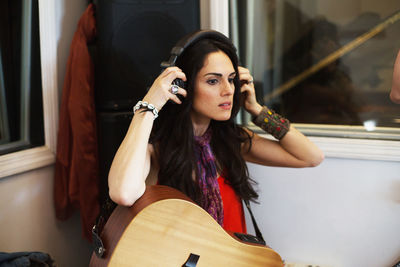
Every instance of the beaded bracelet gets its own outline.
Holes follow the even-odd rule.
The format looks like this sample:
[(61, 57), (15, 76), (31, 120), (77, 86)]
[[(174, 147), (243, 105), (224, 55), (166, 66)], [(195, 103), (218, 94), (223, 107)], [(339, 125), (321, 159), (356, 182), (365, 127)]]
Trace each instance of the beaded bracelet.
[(154, 116), (154, 121), (158, 116), (158, 111), (154, 105), (147, 103), (149, 102), (143, 101), (138, 101), (136, 105), (133, 108), (133, 110), (134, 114), (135, 114), (137, 110), (144, 108), (143, 112), (148, 111), (152, 112)]
[(285, 118), (264, 106), (261, 111), (260, 114), (252, 119), (253, 123), (261, 128), (265, 131), (273, 136), (277, 139), (279, 140), (283, 138), (289, 130), (290, 126), (290, 124), (289, 120)]

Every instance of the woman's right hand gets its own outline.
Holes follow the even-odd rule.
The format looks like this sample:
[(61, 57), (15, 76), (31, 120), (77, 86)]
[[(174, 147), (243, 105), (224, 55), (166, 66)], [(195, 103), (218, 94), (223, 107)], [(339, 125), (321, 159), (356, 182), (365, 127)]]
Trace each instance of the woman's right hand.
[[(168, 67), (156, 78), (151, 87), (143, 99), (145, 101), (149, 103), (154, 105), (159, 112), (165, 104), (166, 104), (168, 100), (171, 100), (178, 104), (182, 103), (180, 99), (175, 94), (171, 93), (171, 89), (172, 83), (176, 78), (183, 79), (181, 80), (186, 81), (186, 76), (179, 67), (173, 66), (175, 67)], [(177, 94), (184, 96), (185, 98), (187, 94), (187, 91), (179, 86)]]

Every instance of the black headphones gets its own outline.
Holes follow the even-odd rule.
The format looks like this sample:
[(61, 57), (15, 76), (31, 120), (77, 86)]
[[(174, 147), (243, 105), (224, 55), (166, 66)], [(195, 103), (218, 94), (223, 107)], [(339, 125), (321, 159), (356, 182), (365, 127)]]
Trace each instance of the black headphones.
[[(217, 31), (213, 30), (200, 30), (191, 33), (187, 35), (180, 39), (177, 43), (172, 49), (170, 53), (170, 57), (168, 61), (164, 61), (159, 65), (164, 69), (175, 65), (177, 59), (183, 52), (186, 48), (199, 41), (205, 39), (212, 39), (226, 43), (232, 43), (230, 39), (223, 34)], [(177, 78), (171, 83), (177, 85), (182, 88), (185, 88), (185, 82), (182, 80)]]

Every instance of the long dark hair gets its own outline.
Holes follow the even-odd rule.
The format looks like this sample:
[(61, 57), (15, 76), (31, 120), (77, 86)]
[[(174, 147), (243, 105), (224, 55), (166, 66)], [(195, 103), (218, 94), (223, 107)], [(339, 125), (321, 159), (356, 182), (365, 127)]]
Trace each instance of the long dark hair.
[[(230, 43), (218, 41), (211, 39), (203, 39), (186, 48), (177, 61), (176, 65), (182, 69), (187, 78), (186, 88), (187, 96), (181, 104), (167, 103), (162, 109), (154, 125), (151, 137), (151, 141), (154, 145), (159, 164), (158, 183), (176, 188), (183, 192), (197, 202), (199, 201), (201, 192), (196, 181), (198, 177), (197, 165), (194, 152), (194, 138), (193, 127), (190, 115), (192, 108), (195, 79), (204, 64), (207, 55), (213, 52), (223, 51), (231, 60), (236, 73), (238, 73), (238, 60), (234, 46)], [(234, 80), (235, 90), (231, 118), (226, 121), (219, 121), (211, 120), (212, 135), (211, 146), (217, 161), (219, 173), (223, 172), (224, 177), (233, 188), (238, 196), (245, 200), (255, 200), (258, 196), (252, 186), (254, 181), (250, 179), (247, 166), (241, 155), (242, 144), (251, 147), (251, 137), (248, 133), (235, 123), (234, 119), (240, 108), (240, 86), (238, 74)]]

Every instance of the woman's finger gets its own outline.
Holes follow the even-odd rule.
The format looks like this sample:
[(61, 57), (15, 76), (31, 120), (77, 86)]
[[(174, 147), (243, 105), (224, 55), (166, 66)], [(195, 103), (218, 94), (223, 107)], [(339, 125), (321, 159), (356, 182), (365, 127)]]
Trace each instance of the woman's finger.
[(187, 91), (184, 89), (176, 85), (171, 85), (171, 87), (169, 91), (172, 96), (171, 97), (173, 96), (180, 95), (184, 97), (188, 96), (187, 95)]
[(166, 82), (170, 84), (171, 83), (177, 78), (181, 79), (185, 81), (186, 81), (186, 76), (180, 68), (176, 67), (170, 67), (165, 70), (165, 73), (162, 74), (162, 78), (166, 80)]
[(251, 75), (249, 70), (243, 67), (239, 67), (239, 79), (241, 83), (241, 87), (242, 86), (245, 84), (252, 84), (253, 82), (253, 76)]

